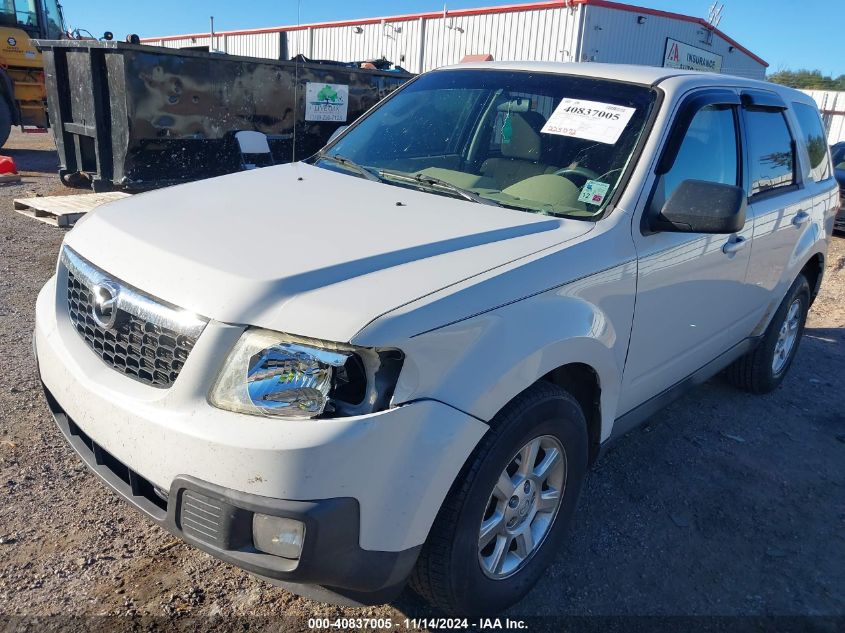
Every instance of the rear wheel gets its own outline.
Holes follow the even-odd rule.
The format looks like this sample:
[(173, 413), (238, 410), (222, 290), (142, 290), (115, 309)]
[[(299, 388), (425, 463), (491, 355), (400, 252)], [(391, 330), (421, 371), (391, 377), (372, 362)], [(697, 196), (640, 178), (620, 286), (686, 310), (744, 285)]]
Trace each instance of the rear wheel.
[(9, 105), (4, 98), (0, 97), (0, 147), (4, 146), (10, 134), (12, 125), (12, 114)]
[(789, 369), (797, 351), (804, 328), (810, 303), (810, 289), (808, 281), (802, 274), (793, 283), (775, 314), (758, 346), (738, 360), (726, 370), (727, 377), (735, 386), (755, 394), (767, 393), (779, 386)]
[(503, 610), (523, 597), (535, 584), (560, 548), (576, 505), (587, 467), (587, 434), (584, 416), (576, 400), (565, 391), (550, 383), (539, 382), (514, 399), (491, 421), (491, 428), (475, 450), (451, 489), (436, 519), (411, 578), (411, 586), (421, 596), (445, 613), (460, 616), (487, 615)]

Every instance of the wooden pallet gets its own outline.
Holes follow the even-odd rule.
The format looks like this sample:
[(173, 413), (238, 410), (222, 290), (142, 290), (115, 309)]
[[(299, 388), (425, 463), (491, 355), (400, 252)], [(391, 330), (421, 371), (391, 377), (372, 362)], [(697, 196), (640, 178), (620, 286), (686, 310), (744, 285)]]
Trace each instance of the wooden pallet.
[(122, 192), (109, 192), (75, 195), (22, 198), (14, 200), (14, 208), (19, 213), (57, 227), (70, 227), (86, 213), (103, 204), (124, 198), (130, 195)]

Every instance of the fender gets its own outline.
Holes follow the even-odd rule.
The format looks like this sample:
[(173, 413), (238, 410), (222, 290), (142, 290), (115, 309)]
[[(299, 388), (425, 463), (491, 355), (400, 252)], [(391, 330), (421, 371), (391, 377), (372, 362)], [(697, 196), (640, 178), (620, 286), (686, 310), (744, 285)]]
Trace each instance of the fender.
[(601, 397), (602, 440), (609, 436), (617, 405), (622, 373), (634, 306), (636, 262), (628, 262), (608, 270), (482, 314), (408, 339), (403, 346), (407, 360), (394, 396), (395, 404), (426, 398), (439, 400), (485, 421), (490, 421), (503, 406), (526, 388), (556, 368), (572, 363), (581, 363), (593, 369), (599, 378)]
[[(813, 221), (808, 224), (797, 241), (775, 289), (763, 317), (753, 330), (752, 336), (758, 336), (764, 333), (784, 297), (794, 281), (807, 264), (817, 255), (821, 255), (823, 261), (826, 260), (829, 233), (823, 229), (830, 211), (814, 212)], [(822, 266), (816, 288), (810, 288), (813, 300), (822, 280), (821, 276), (825, 270)]]

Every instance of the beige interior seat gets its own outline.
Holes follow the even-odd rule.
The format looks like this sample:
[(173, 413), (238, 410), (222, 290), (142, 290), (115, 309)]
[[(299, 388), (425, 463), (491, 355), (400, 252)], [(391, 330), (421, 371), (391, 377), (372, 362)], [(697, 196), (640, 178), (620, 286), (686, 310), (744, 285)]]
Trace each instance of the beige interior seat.
[(509, 143), (501, 143), (502, 158), (488, 158), (481, 166), (481, 174), (495, 181), (500, 190), (532, 176), (553, 173), (557, 168), (540, 162), (542, 151), (542, 140), (539, 132), (532, 127), (521, 113), (510, 113), (511, 121), (512, 135)]

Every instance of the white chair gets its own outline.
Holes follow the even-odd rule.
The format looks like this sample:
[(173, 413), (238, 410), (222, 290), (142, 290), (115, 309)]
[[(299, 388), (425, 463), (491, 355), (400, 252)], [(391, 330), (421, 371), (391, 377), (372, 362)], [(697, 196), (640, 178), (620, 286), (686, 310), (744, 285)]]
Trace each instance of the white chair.
[(243, 130), (235, 133), (235, 137), (241, 154), (241, 161), (242, 169), (246, 170), (275, 165), (266, 135), (260, 132)]

